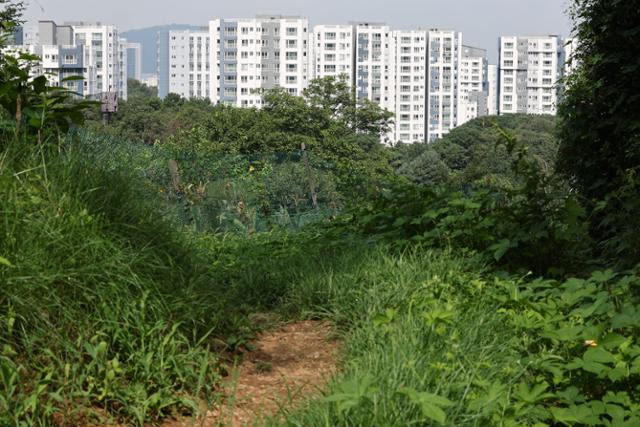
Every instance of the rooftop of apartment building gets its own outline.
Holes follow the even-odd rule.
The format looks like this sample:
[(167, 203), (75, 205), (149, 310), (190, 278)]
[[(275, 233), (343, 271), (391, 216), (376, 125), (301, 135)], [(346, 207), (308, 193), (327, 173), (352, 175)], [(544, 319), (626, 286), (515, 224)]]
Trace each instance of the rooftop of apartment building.
[(197, 33), (201, 32), (208, 33), (209, 29), (208, 27), (199, 27), (191, 29), (175, 30), (169, 30), (170, 33), (177, 34), (188, 34)]
[(254, 17), (257, 19), (279, 20), (282, 19), (289, 20), (293, 20), (306, 19), (308, 18), (297, 15), (294, 15), (268, 14), (259, 14)]
[(388, 27), (390, 26), (386, 23), (382, 22), (376, 22), (356, 21), (349, 21), (348, 24), (351, 25), (360, 27), (377, 28)]
[(487, 49), (475, 47), (467, 45), (463, 45), (462, 47), (463, 55), (470, 57), (486, 57), (487, 55)]
[(523, 38), (532, 39), (539, 38), (537, 39), (548, 38), (561, 38), (562, 36), (554, 34), (549, 34), (551, 35), (520, 35), (516, 36), (516, 35), (501, 36), (501, 38)]
[(65, 26), (82, 27), (96, 27), (109, 26), (113, 26), (113, 24), (104, 23), (99, 21), (95, 22), (87, 21), (66, 21), (61, 24)]

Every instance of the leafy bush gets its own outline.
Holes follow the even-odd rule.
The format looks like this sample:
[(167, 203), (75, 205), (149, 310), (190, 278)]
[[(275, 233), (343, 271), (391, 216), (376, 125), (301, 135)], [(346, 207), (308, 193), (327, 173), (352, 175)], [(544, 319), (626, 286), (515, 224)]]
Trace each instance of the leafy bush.
[(390, 188), (366, 206), (351, 213), (351, 222), (345, 222), (345, 227), (360, 234), (402, 246), (412, 243), (441, 247), (454, 247), (480, 253), (487, 260), (493, 260), (512, 270), (534, 271), (538, 274), (560, 274), (581, 269), (589, 258), (589, 243), (583, 209), (577, 199), (543, 169), (535, 156), (531, 157), (526, 147), (513, 136), (503, 132), (501, 145), (507, 155), (514, 159), (510, 167), (513, 178), (509, 188), (502, 189), (491, 186), (471, 186), (461, 187), (453, 185), (430, 187), (402, 184)]
[(433, 186), (437, 185), (454, 184), (459, 186), (473, 184), (491, 185), (500, 188), (511, 188), (516, 184), (517, 178), (514, 174), (511, 166), (515, 158), (507, 150), (501, 142), (503, 138), (500, 129), (514, 136), (546, 175), (553, 175), (559, 143), (555, 135), (556, 118), (551, 116), (530, 116), (517, 114), (493, 117), (480, 117), (454, 129), (440, 139), (428, 144), (400, 144), (394, 148), (395, 162), (398, 173), (417, 184)]
[(635, 41), (640, 29), (640, 9), (635, 1), (622, 2), (607, 0), (573, 0), (572, 11), (577, 48), (573, 60), (577, 69), (567, 82), (568, 88), (559, 109), (561, 119), (560, 132), (561, 144), (557, 167), (570, 179), (572, 186), (585, 198), (585, 204), (592, 219), (590, 230), (604, 256), (613, 262), (628, 266), (640, 262), (640, 252), (637, 243), (640, 239), (638, 215), (640, 186), (637, 176), (640, 171), (640, 117), (638, 103), (640, 92), (640, 64), (636, 61), (640, 54), (640, 48)]

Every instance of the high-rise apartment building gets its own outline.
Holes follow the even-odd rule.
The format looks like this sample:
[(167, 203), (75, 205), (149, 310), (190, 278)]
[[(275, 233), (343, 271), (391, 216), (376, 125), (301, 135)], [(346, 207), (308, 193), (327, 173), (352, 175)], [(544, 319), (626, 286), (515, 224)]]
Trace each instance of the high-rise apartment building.
[(142, 77), (142, 44), (130, 42), (126, 44), (127, 56), (127, 78), (136, 80), (141, 81)]
[(170, 69), (170, 36), (168, 30), (157, 31), (157, 40), (156, 49), (157, 56), (156, 73), (158, 77), (158, 96), (161, 100), (168, 96), (171, 76)]
[(488, 82), (487, 78), (488, 68), (487, 54), (486, 50), (463, 45), (458, 72), (459, 87), (457, 104), (457, 119), (456, 126), (459, 126), (479, 116), (484, 116), (488, 114), (488, 107), (487, 103), (488, 93)]
[[(69, 23), (73, 28), (75, 40), (75, 45), (85, 45), (84, 65), (95, 68), (95, 87), (88, 90), (93, 96), (106, 92), (117, 92), (120, 98), (126, 100), (127, 96), (126, 79), (126, 55), (121, 45), (125, 40), (120, 38), (117, 27), (110, 25), (103, 25), (99, 23)], [(90, 86), (93, 82), (85, 81)], [(120, 69), (124, 66), (124, 72)]]
[(487, 92), (487, 115), (498, 115), (498, 88), (499, 84), (498, 71), (498, 66), (494, 64), (489, 64), (487, 67), (487, 83), (488, 87)]
[(413, 31), (393, 31), (393, 45), (395, 49), (395, 70), (390, 76), (393, 84), (395, 84), (395, 101), (393, 142), (400, 141), (407, 143), (424, 142), (427, 136), (426, 124), (427, 106), (427, 67), (428, 31), (417, 30)]
[(565, 60), (565, 53), (563, 40), (556, 35), (549, 36), (513, 37), (501, 37), (499, 44), (499, 114), (515, 113), (538, 114), (556, 114), (557, 104), (562, 91), (558, 84), (564, 72)]
[[(215, 103), (219, 102), (229, 105), (249, 107), (260, 107), (262, 103), (261, 88), (271, 79), (268, 86), (273, 87), (280, 78), (279, 74), (281, 54), (279, 47), (280, 28), (272, 28), (263, 30), (262, 23), (256, 19), (239, 19), (229, 20), (219, 19), (210, 22), (209, 31), (211, 42), (211, 81), (209, 98)], [(270, 75), (265, 75), (268, 69)]]
[(318, 25), (313, 28), (313, 32), (310, 38), (309, 49), (310, 64), (309, 67), (309, 74), (310, 80), (317, 78), (346, 76), (351, 85), (352, 82), (354, 69), (354, 27), (351, 25)]
[(128, 43), (126, 39), (120, 38), (118, 41), (118, 71), (119, 75), (118, 82), (118, 98), (126, 100), (128, 96), (128, 49), (127, 47)]
[(380, 23), (354, 23), (354, 57), (355, 61), (354, 72), (354, 82), (357, 99), (367, 99), (377, 104), (382, 108), (390, 112), (395, 112), (395, 52), (393, 35), (388, 26)]
[(559, 37), (501, 37), (500, 42), (500, 65), (489, 65), (486, 50), (463, 45), (463, 33), (451, 30), (421, 30), (393, 31), (383, 23), (357, 22), (344, 25), (317, 25), (309, 33), (307, 19), (298, 17), (266, 15), (248, 19), (218, 19), (210, 21), (208, 29), (193, 31), (173, 31), (158, 34), (158, 93), (161, 98), (172, 92), (187, 98), (209, 98), (212, 102), (244, 107), (262, 107), (262, 90), (279, 87), (294, 95), (301, 95), (311, 79), (345, 76), (357, 99), (371, 101), (394, 115), (394, 125), (384, 140), (409, 142), (430, 141), (440, 138), (452, 129), (480, 116), (520, 112), (537, 114), (546, 113), (553, 114), (561, 91), (556, 86), (560, 77), (570, 71), (564, 60), (570, 55), (573, 44), (564, 45)]
[(262, 103), (261, 90), (279, 87), (294, 95), (301, 95), (308, 84), (309, 51), (308, 46), (309, 40), (308, 21), (304, 18), (279, 15), (275, 16), (259, 16), (253, 19), (219, 19), (211, 21), (209, 27), (209, 34), (212, 46), (210, 55), (211, 73), (210, 100), (215, 103), (219, 102), (242, 107), (260, 107)]
[(461, 60), (462, 50), (462, 33), (449, 30), (430, 30), (428, 54), (429, 59), (428, 74), (428, 96), (427, 129), (429, 142), (442, 137), (457, 125), (459, 86), (458, 72)]
[(34, 46), (39, 44), (39, 24), (29, 24), (18, 27), (12, 37), (9, 38), (8, 43), (9, 45), (18, 46)]
[(577, 48), (577, 44), (578, 40), (574, 38), (569, 38), (564, 40), (564, 59), (565, 63), (563, 71), (565, 76), (571, 75), (575, 70), (578, 65), (578, 61), (574, 57)]
[[(68, 25), (57, 25), (54, 21), (39, 21), (37, 26), (30, 25), (19, 32), (20, 36), (15, 38), (15, 42), (22, 42), (22, 44), (7, 47), (4, 52), (11, 53), (27, 53), (40, 57), (40, 63), (31, 68), (32, 77), (43, 75), (47, 77), (48, 83), (52, 86), (59, 86), (73, 91), (79, 96), (91, 96), (95, 94), (95, 69), (90, 65), (86, 63), (86, 46), (75, 43), (74, 28)], [(84, 80), (64, 80), (70, 77), (83, 77)]]
[(196, 31), (192, 30), (172, 31), (168, 33), (169, 44), (168, 57), (169, 82), (167, 93), (174, 93), (186, 98), (208, 98), (210, 91), (210, 78), (211, 74), (210, 57), (210, 37), (206, 28)]

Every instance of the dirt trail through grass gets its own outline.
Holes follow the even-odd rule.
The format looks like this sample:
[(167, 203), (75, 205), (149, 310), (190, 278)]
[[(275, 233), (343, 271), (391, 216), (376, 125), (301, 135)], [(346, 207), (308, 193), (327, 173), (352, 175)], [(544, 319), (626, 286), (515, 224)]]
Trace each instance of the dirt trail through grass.
[(336, 370), (336, 351), (339, 343), (333, 338), (330, 327), (325, 323), (314, 321), (305, 321), (285, 325), (277, 329), (263, 332), (254, 343), (256, 350), (244, 355), (242, 363), (231, 371), (223, 385), (224, 403), (218, 408), (207, 413), (206, 417), (197, 421), (189, 420), (167, 423), (166, 427), (189, 426), (230, 426), (234, 427), (260, 425), (263, 417), (277, 415), (282, 409), (290, 409), (311, 396), (320, 394)]

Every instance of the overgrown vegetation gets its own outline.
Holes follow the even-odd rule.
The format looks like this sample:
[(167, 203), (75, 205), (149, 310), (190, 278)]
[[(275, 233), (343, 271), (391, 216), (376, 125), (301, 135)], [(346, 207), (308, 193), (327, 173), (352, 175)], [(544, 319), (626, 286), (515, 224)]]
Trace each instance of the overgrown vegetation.
[[(640, 66), (637, 61), (640, 47), (633, 41), (639, 32), (638, 5), (634, 2), (575, 0), (571, 12), (576, 23), (575, 32), (579, 45), (573, 60), (580, 65), (569, 81), (569, 88), (560, 109), (561, 120), (560, 135), (562, 140), (558, 162), (559, 168), (580, 193), (592, 219), (590, 231), (597, 240), (602, 256), (625, 266), (633, 265), (640, 257), (638, 246), (640, 225), (637, 215), (640, 189), (638, 182), (640, 159), (640, 108), (638, 103)], [(628, 44), (628, 48), (620, 48)]]
[(509, 155), (506, 145), (496, 143), (502, 140), (501, 131), (507, 132), (515, 138), (518, 142), (539, 165), (546, 175), (551, 175), (554, 171), (558, 147), (558, 142), (555, 134), (556, 118), (552, 116), (531, 116), (517, 114), (494, 117), (481, 117), (453, 130), (441, 139), (429, 144), (398, 144), (395, 149), (397, 169), (399, 174), (406, 177), (414, 183), (429, 187), (445, 184), (457, 186), (480, 185), (502, 188), (513, 188), (514, 175), (511, 165), (515, 158)]
[[(256, 332), (247, 320), (252, 313), (278, 311), (284, 319), (321, 318), (331, 321), (343, 338), (342, 369), (326, 392), (301, 408), (284, 411), (271, 421), (293, 425), (583, 425), (634, 426), (640, 424), (640, 276), (637, 246), (636, 123), (637, 86), (626, 81), (639, 70), (619, 40), (635, 35), (640, 9), (607, 0), (574, 0), (579, 64), (561, 108), (559, 140), (554, 135), (555, 118), (518, 116), (477, 119), (431, 145), (385, 147), (379, 142), (390, 117), (371, 103), (355, 101), (348, 86), (338, 78), (315, 81), (301, 99), (278, 90), (266, 92), (264, 109), (239, 109), (171, 96), (161, 102), (145, 87), (134, 85), (113, 126), (104, 128), (74, 95), (28, 75), (30, 57), (4, 58), (0, 64), (0, 344), (0, 425), (73, 425), (114, 421), (139, 425), (194, 414), (217, 403), (221, 351), (241, 355)], [(19, 18), (20, 6), (4, 0), (3, 29), (10, 30)]]

